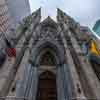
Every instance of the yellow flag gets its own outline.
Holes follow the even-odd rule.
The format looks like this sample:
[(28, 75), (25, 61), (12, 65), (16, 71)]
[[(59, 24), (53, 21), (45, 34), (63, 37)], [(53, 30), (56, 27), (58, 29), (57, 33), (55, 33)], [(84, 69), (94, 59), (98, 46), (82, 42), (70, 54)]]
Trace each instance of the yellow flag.
[(100, 51), (98, 50), (96, 42), (93, 40), (91, 40), (90, 52), (98, 56), (100, 56)]

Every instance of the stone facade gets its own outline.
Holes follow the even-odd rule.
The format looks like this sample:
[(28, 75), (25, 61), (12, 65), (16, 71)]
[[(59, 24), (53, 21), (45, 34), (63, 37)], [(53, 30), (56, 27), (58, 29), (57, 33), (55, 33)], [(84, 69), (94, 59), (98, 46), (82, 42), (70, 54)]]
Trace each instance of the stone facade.
[[(24, 27), (24, 29), (28, 29), (21, 35), (19, 34), (18, 38), (16, 38), (16, 42), (15, 46), (17, 51), (17, 57), (15, 58), (9, 58), (8, 56), (4, 64), (0, 70), (0, 95), (2, 98), (5, 97), (11, 100), (18, 98), (22, 100), (26, 99), (31, 100), (58, 100), (85, 99), (83, 100), (92, 99), (96, 99), (96, 100), (100, 99), (100, 81), (97, 76), (96, 72), (94, 71), (93, 67), (82, 51), (81, 46), (84, 41), (88, 41), (91, 37), (91, 32), (89, 32), (87, 28), (81, 26), (77, 23), (69, 16), (59, 9), (58, 8), (57, 15), (57, 22), (53, 21), (50, 17), (41, 22), (41, 9), (40, 9), (35, 12), (27, 19), (26, 20), (31, 23), (29, 23), (27, 28)], [(45, 95), (41, 94), (45, 92)]]

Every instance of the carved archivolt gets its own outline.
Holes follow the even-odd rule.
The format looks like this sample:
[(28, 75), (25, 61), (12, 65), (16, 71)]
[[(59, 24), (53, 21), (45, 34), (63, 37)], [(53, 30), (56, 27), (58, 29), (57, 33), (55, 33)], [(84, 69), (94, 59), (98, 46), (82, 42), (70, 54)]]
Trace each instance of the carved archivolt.
[(36, 45), (38, 41), (42, 40), (45, 41), (43, 40), (48, 40), (52, 41), (55, 40), (59, 42), (60, 45), (62, 40), (62, 38), (61, 40), (60, 34), (58, 30), (58, 26), (56, 22), (52, 21), (49, 17), (46, 21), (44, 21), (41, 23), (40, 24), (37, 28), (35, 33), (33, 35), (34, 42), (33, 45)]

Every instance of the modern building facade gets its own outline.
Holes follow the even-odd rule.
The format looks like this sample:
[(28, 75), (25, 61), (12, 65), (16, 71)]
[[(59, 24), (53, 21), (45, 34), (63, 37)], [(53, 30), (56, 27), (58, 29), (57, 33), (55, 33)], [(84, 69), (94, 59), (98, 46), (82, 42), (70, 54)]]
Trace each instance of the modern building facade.
[(29, 0), (7, 0), (8, 4), (8, 7), (10, 11), (12, 18), (14, 18), (15, 23), (20, 23), (18, 22), (22, 21), (23, 18), (31, 14), (30, 5), (29, 4)]
[(17, 25), (20, 21), (22, 21), (23, 18), (27, 16), (31, 13), (30, 8), (29, 1), (27, 0), (0, 0), (0, 32), (10, 33), (9, 32), (10, 29), (15, 29)]
[(5, 34), (5, 36), (9, 39), (15, 39), (14, 36), (15, 38), (17, 34), (16, 33), (15, 29), (17, 28), (18, 24), (25, 16), (29, 16), (30, 12), (29, 0), (28, 2), (28, 0), (0, 0), (0, 40), (2, 40), (1, 34)]
[(96, 21), (96, 22), (93, 28), (93, 30), (98, 34), (96, 35), (100, 36), (100, 20)]
[(9, 58), (8, 56), (4, 64), (0, 70), (0, 96), (3, 98), (7, 98), (11, 100), (65, 100), (73, 100), (71, 99), (78, 100), (83, 100), (92, 99), (99, 100), (100, 96), (100, 80), (99, 78), (100, 72), (99, 66), (96, 66), (97, 70), (95, 70), (95, 68), (87, 58), (82, 51), (81, 47), (82, 43), (89, 40), (91, 38), (91, 34), (87, 32), (85, 28), (81, 26), (77, 23), (69, 16), (59, 9), (58, 8), (57, 15), (57, 22), (56, 22), (49, 17), (43, 21), (41, 23), (41, 10), (39, 9), (30, 16), (29, 20), (29, 22), (31, 17), (31, 22), (26, 32), (25, 33), (21, 33), (20, 38), (15, 46), (17, 51), (17, 55), (16, 58)]
[(2, 63), (4, 60), (6, 56), (5, 52), (5, 48), (7, 48), (6, 44), (4, 40), (5, 36), (8, 40), (16, 36), (14, 33), (15, 33), (15, 32), (11, 30), (15, 29), (15, 24), (12, 17), (11, 18), (11, 14), (9, 10), (7, 0), (0, 0), (0, 61), (1, 59), (0, 63)]
[(12, 26), (12, 18), (11, 18), (9, 10), (7, 5), (7, 1), (5, 0), (0, 0), (0, 32), (9, 33), (9, 30)]

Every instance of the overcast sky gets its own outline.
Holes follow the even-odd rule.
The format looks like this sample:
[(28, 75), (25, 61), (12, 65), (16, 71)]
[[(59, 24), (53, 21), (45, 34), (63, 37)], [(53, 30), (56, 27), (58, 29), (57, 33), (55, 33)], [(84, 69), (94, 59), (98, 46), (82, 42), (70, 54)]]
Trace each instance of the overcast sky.
[(42, 7), (42, 19), (46, 18), (48, 15), (52, 17), (55, 21), (56, 17), (56, 8), (58, 8), (58, 7), (62, 9), (64, 11), (69, 15), (72, 17), (81, 24), (84, 25), (86, 25), (92, 27), (94, 24), (96, 20), (100, 19), (100, 0), (29, 0), (30, 2), (31, 10), (32, 12), (39, 8), (40, 7)]

